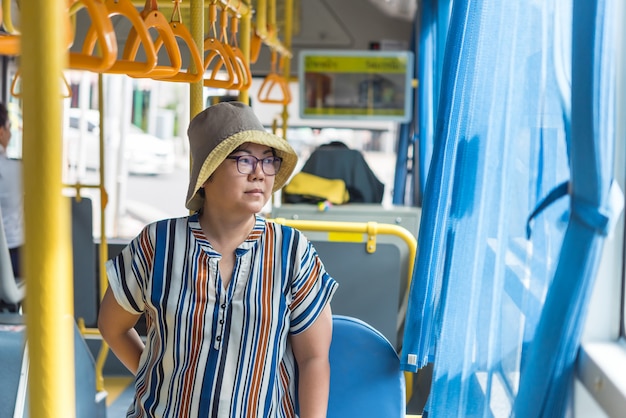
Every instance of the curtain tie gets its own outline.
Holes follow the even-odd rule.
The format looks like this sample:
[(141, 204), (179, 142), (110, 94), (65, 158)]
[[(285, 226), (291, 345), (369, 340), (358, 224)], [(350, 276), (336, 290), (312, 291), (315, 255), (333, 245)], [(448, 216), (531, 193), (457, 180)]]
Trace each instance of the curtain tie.
[[(571, 216), (575, 218), (580, 222), (603, 236), (609, 235), (613, 230), (616, 222), (624, 207), (624, 195), (620, 188), (618, 183), (612, 180), (608, 198), (606, 204), (602, 206), (598, 206), (578, 197), (571, 195)], [(564, 182), (553, 189), (537, 206), (528, 218), (526, 227), (527, 239), (530, 239), (531, 233), (531, 221), (545, 209), (557, 200), (566, 195), (570, 194), (569, 186), (570, 182)]]

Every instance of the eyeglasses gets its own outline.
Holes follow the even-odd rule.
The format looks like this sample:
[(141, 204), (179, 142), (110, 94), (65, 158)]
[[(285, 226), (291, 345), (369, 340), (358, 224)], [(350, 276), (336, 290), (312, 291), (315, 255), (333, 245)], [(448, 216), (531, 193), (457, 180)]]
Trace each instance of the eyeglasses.
[(263, 173), (269, 176), (273, 176), (277, 174), (282, 164), (282, 158), (275, 156), (260, 159), (254, 156), (248, 155), (241, 156), (228, 156), (227, 159), (231, 159), (237, 161), (237, 169), (240, 174), (251, 174), (255, 172), (258, 164), (260, 161)]

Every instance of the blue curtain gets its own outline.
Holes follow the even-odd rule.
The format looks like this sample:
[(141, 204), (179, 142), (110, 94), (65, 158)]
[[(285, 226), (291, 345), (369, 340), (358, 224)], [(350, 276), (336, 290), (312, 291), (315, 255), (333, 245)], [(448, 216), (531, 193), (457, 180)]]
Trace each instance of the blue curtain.
[[(597, 235), (606, 231), (609, 217), (606, 206), (610, 177), (613, 112), (611, 68), (611, 40), (604, 35), (610, 26), (603, 1), (579, 1), (576, 5), (558, 0), (544, 1), (456, 0), (452, 8), (441, 75), (439, 95), (432, 156), (425, 187), (418, 250), (405, 329), (402, 362), (406, 370), (414, 371), (434, 360), (433, 381), (427, 409), (432, 416), (494, 417), (563, 416), (575, 354), (601, 242)], [(572, 41), (576, 52), (572, 58)]]
[(548, 418), (564, 416), (571, 393), (570, 387), (587, 305), (592, 289), (601, 253), (603, 238), (608, 232), (615, 217), (610, 198), (611, 192), (617, 193), (612, 182), (615, 108), (614, 51), (611, 1), (575, 0), (573, 10), (571, 113), (571, 134), (569, 135), (571, 178), (568, 189), (571, 215), (563, 242), (555, 275), (548, 291), (541, 316), (533, 340), (524, 354), (519, 392), (515, 402), (515, 417), (535, 416)]

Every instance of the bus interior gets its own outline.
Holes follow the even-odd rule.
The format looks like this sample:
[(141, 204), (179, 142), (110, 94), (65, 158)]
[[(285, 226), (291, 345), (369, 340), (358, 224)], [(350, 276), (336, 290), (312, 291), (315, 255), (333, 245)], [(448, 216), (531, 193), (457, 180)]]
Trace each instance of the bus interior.
[[(104, 263), (118, 254), (148, 223), (189, 214), (184, 202), (191, 163), (186, 131), (192, 117), (214, 103), (237, 100), (250, 104), (266, 129), (286, 139), (300, 156), (290, 187), (275, 193), (262, 212), (267, 219), (303, 230), (340, 286), (332, 302), (331, 390), (327, 417), (598, 417), (619, 417), (626, 408), (626, 293), (623, 208), (626, 177), (626, 33), (626, 6), (619, 0), (563, 0), (502, 2), (498, 0), (4, 0), (0, 17), (1, 100), (9, 110), (11, 141), (0, 157), (21, 162), (25, 231), (21, 277), (14, 277), (2, 222), (0, 234), (0, 418), (125, 417), (135, 393), (133, 376), (108, 349), (97, 328), (99, 302), (107, 287)], [(147, 325), (143, 318), (135, 327), (144, 338)]]

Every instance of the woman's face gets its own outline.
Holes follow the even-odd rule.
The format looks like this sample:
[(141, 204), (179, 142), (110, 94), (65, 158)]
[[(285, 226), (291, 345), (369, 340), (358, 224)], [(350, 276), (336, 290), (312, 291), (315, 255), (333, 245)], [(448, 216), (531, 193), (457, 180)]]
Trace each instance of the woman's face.
[(0, 144), (6, 149), (11, 138), (11, 124), (9, 120), (8, 119), (6, 123), (4, 126), (0, 127)]
[[(205, 193), (205, 210), (213, 213), (217, 210), (225, 213), (247, 215), (251, 213), (259, 213), (271, 197), (275, 176), (270, 174), (275, 166), (269, 167), (271, 159), (276, 156), (273, 149), (267, 146), (251, 143), (244, 143), (223, 161), (204, 185)], [(269, 176), (266, 172), (270, 172)]]

